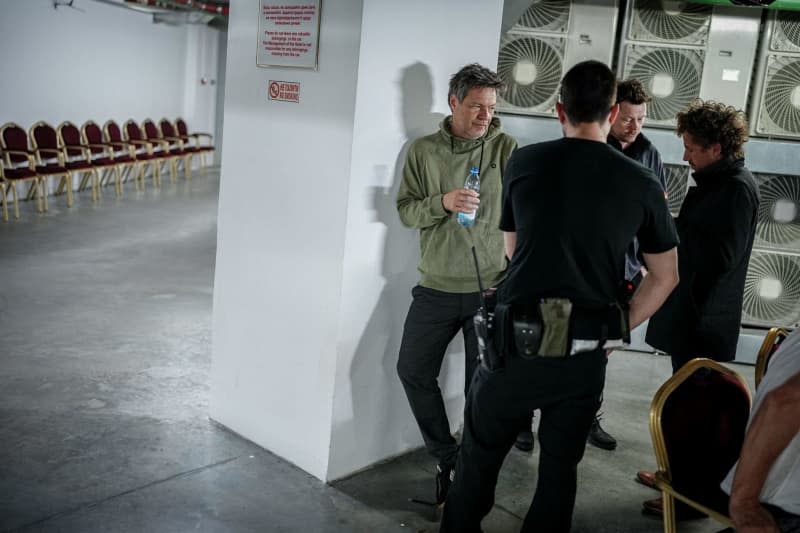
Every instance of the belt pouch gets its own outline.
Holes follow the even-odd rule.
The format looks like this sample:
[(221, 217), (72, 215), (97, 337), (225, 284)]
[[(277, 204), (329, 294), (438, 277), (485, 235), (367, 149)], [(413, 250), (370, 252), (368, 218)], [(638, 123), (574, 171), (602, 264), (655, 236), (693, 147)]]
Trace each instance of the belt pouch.
[(539, 349), (542, 338), (542, 320), (535, 314), (519, 313), (515, 313), (512, 322), (512, 334), (514, 341), (514, 351), (516, 355), (524, 359), (536, 357)]
[(572, 310), (572, 303), (566, 298), (551, 298), (542, 300), (539, 304), (539, 308), (543, 326), (543, 333), (541, 343), (538, 350), (538, 355), (544, 357), (563, 357), (567, 355), (570, 343), (569, 332), (570, 319)]

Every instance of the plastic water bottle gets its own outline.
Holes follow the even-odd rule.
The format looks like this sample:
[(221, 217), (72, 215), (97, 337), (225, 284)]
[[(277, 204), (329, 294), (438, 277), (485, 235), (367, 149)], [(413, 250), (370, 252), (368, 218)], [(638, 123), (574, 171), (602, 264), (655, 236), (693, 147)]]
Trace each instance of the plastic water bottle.
[[(470, 168), (470, 172), (466, 179), (464, 187), (465, 188), (479, 193), (480, 187), (479, 168), (473, 166)], [(458, 212), (457, 219), (458, 224), (466, 228), (472, 227), (474, 223), (477, 210), (470, 213)]]

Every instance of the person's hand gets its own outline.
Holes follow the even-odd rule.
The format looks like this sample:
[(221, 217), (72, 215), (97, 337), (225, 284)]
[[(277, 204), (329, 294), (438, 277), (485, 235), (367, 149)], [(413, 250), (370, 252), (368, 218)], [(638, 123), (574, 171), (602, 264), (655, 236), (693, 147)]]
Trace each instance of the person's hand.
[(457, 212), (470, 213), (477, 210), (480, 202), (478, 193), (470, 189), (462, 188), (450, 191), (442, 197), (442, 204), (445, 209), (450, 212)]
[(757, 501), (742, 502), (738, 503), (731, 501), (730, 508), (731, 518), (737, 533), (780, 533), (776, 523), (772, 515)]

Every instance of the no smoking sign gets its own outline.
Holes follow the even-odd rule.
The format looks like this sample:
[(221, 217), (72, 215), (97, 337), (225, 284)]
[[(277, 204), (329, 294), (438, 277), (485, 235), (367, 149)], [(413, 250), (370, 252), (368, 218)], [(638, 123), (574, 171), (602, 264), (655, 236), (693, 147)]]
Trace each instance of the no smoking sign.
[(268, 85), (268, 99), (271, 100), (299, 103), (300, 83), (283, 81), (269, 80)]

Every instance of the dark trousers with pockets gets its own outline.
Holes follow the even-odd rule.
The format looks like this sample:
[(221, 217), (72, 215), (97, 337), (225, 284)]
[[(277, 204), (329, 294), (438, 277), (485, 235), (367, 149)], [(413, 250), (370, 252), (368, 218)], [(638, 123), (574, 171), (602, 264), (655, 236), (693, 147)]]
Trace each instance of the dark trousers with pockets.
[(451, 434), (438, 379), (447, 347), (460, 329), (463, 333), (465, 349), (465, 395), (467, 391), (477, 364), (477, 341), (474, 329), (473, 318), (480, 305), (478, 293), (450, 293), (427, 288), (418, 285), (412, 289), (413, 300), (406, 318), (397, 367), (398, 374), (403, 385), (413, 413), (421, 431), (427, 449), (441, 464), (454, 464), (459, 446)]
[(464, 432), (453, 483), (447, 497), (440, 531), (446, 533), (479, 533), (481, 520), (491, 511), (499, 471), (520, 427), (527, 420), (534, 409), (541, 409), (539, 430), (540, 456), (536, 492), (522, 526), (521, 532), (561, 533), (570, 531), (577, 486), (577, 466), (584, 454), (587, 437), (605, 382), (606, 357), (602, 349), (564, 358), (510, 359), (502, 370), (490, 371), (482, 365), (477, 369), (467, 397)]

